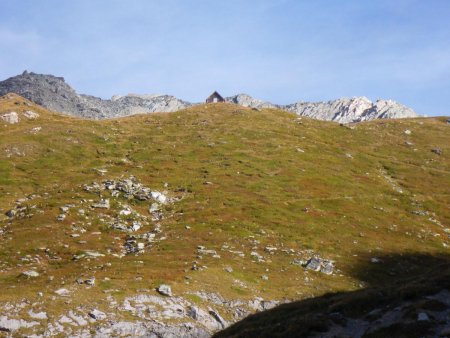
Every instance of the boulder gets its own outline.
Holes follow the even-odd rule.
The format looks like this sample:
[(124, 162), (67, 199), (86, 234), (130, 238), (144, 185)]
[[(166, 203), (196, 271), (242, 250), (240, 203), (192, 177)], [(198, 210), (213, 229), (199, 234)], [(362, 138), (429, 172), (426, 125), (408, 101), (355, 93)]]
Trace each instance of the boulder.
[(39, 273), (36, 271), (32, 270), (28, 270), (23, 272), (20, 274), (29, 278), (34, 278), (39, 277)]
[(432, 151), (430, 152), (436, 153), (434, 154), (440, 155), (442, 154), (442, 150), (439, 148), (434, 148), (430, 150)]
[(26, 111), (22, 114), (28, 119), (33, 120), (38, 118), (39, 116), (39, 114), (35, 112), (29, 110), (27, 111)]
[(161, 294), (165, 296), (167, 296), (171, 297), (172, 295), (172, 291), (170, 286), (165, 284), (161, 284), (157, 289), (157, 291)]
[(317, 258), (311, 258), (306, 264), (306, 268), (310, 270), (316, 271), (320, 271), (321, 267), (321, 259)]
[(110, 203), (109, 199), (101, 199), (100, 201), (91, 205), (92, 207), (92, 208), (109, 209), (110, 207)]
[(96, 309), (91, 310), (88, 314), (92, 319), (97, 320), (103, 320), (107, 318), (107, 315), (103, 312)]
[(68, 297), (70, 295), (70, 291), (65, 288), (61, 288), (57, 290), (56, 289), (55, 294), (56, 294), (62, 297)]
[(19, 122), (19, 117), (17, 113), (15, 112), (11, 112), (9, 113), (8, 113), (0, 115), (0, 119), (7, 123), (11, 124), (15, 124)]

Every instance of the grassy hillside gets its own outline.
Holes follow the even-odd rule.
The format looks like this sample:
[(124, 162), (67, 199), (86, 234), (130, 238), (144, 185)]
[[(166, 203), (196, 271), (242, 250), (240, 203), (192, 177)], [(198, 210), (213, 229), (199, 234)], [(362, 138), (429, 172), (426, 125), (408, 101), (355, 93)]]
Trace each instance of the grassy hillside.
[[(367, 262), (375, 266), (370, 271), (370, 279), (382, 281), (394, 273), (375, 258), (392, 254), (425, 253), (435, 255), (448, 254), (450, 250), (450, 126), (444, 118), (425, 118), (398, 120), (381, 120), (349, 126), (297, 117), (284, 111), (266, 109), (259, 111), (228, 104), (201, 105), (174, 113), (144, 115), (104, 121), (91, 121), (72, 118), (47, 111), (16, 96), (0, 98), (0, 114), (14, 110), (19, 113), (20, 122), (12, 125), (0, 122), (0, 210), (2, 215), (14, 207), (16, 201), (34, 195), (19, 205), (27, 207), (23, 217), (0, 216), (0, 304), (25, 298), (31, 302), (40, 301), (51, 315), (78, 304), (96, 304), (106, 306), (106, 293), (119, 298), (166, 283), (171, 285), (174, 294), (185, 295), (201, 290), (218, 293), (227, 299), (301, 299), (334, 291), (350, 291), (366, 286), (369, 276), (352, 274), (354, 267)], [(83, 185), (132, 176), (152, 190), (167, 191), (167, 195), (180, 200), (166, 206), (164, 212), (167, 216), (161, 223), (162, 239), (138, 255), (120, 256), (126, 234), (109, 228), (106, 221), (125, 203), (142, 215), (148, 216), (149, 202), (121, 197), (111, 198), (107, 192), (97, 194), (85, 191)], [(334, 261), (335, 272), (331, 275), (310, 271), (291, 262), (310, 258), (315, 255)], [(96, 276), (95, 288), (74, 287), (76, 278)], [(64, 286), (73, 288), (72, 300), (54, 298), (53, 291)], [(112, 206), (110, 210), (94, 209), (89, 206), (101, 197), (110, 198)], [(217, 251), (220, 259), (204, 253), (198, 258), (198, 245)], [(26, 279), (20, 273), (34, 266), (40, 277)], [(64, 220), (58, 221), (59, 207), (73, 204)], [(87, 251), (102, 253), (102, 257), (73, 259)], [(29, 109), (41, 115), (30, 121), (20, 114)], [(153, 229), (154, 222), (149, 221), (137, 234)], [(203, 269), (191, 270), (194, 260)], [(263, 257), (258, 261), (252, 251)], [(192, 301), (202, 301), (191, 294)], [(440, 149), (440, 155), (431, 150)]]

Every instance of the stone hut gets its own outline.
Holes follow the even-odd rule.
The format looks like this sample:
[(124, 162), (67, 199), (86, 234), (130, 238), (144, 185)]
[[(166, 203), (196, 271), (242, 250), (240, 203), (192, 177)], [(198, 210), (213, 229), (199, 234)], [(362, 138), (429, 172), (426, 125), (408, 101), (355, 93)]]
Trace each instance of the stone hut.
[(225, 99), (216, 91), (215, 91), (206, 99), (206, 103), (212, 103), (225, 102)]

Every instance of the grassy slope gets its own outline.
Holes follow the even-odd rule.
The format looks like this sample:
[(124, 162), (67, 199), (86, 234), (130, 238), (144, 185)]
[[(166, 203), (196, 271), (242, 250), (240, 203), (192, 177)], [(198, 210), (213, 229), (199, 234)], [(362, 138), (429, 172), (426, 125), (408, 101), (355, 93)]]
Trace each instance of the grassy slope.
[[(450, 227), (450, 125), (442, 118), (373, 121), (348, 128), (333, 123), (304, 119), (299, 124), (294, 115), (276, 110), (256, 111), (228, 104), (216, 104), (193, 107), (176, 113), (144, 115), (106, 121), (87, 121), (51, 113), (36, 106), (31, 108), (42, 116), (33, 122), (23, 119), (16, 125), (0, 125), (0, 210), (2, 214), (13, 206), (15, 200), (34, 193), (43, 196), (32, 201), (45, 213), (8, 223), (6, 216), (0, 225), (9, 231), (0, 238), (0, 302), (26, 297), (33, 300), (37, 291), (43, 291), (46, 297), (63, 284), (72, 285), (76, 277), (95, 275), (99, 281), (106, 277), (112, 279), (89, 289), (81, 288), (73, 303), (104, 302), (104, 289), (118, 289), (116, 295), (134, 294), (138, 289), (153, 287), (163, 281), (171, 284), (176, 294), (199, 290), (218, 292), (228, 298), (252, 298), (257, 295), (267, 299), (298, 299), (331, 291), (354, 290), (360, 286), (360, 278), (352, 275), (352, 268), (373, 256), (404, 253), (448, 253), (442, 242), (450, 243), (443, 227)], [(88, 249), (118, 251), (122, 241), (114, 238), (125, 235), (104, 230), (94, 212), (82, 238), (71, 238), (71, 222), (82, 222), (73, 213), (63, 222), (56, 221), (59, 206), (92, 196), (82, 191), (81, 184), (133, 175), (147, 186), (161, 191), (166, 181), (171, 192), (181, 187), (189, 190), (184, 199), (173, 206), (174, 216), (164, 221), (166, 239), (144, 255), (121, 258), (109, 256), (89, 261), (71, 261), (73, 254)], [(310, 272), (289, 263), (295, 258), (279, 251), (273, 255), (263, 254), (266, 244), (302, 251), (310, 249), (324, 257), (334, 260), (339, 271), (331, 276)], [(201, 262), (209, 267), (203, 271), (189, 271), (198, 245), (218, 250), (221, 260), (205, 256)], [(22, 98), (0, 99), (0, 112), (14, 110), (18, 112), (29, 109)], [(28, 265), (37, 267), (42, 276), (32, 281), (17, 277)], [(249, 257), (250, 251), (257, 251), (270, 261), (255, 264)], [(220, 249), (224, 243), (247, 254), (242, 258)], [(27, 255), (40, 257), (40, 264), (27, 264), (22, 259)], [(55, 300), (47, 309), (50, 313), (68, 305)], [(387, 175), (403, 190), (403, 194), (397, 193), (383, 175)], [(62, 260), (51, 260), (43, 253), (45, 248)], [(102, 178), (92, 168), (105, 168), (109, 172)], [(421, 216), (410, 212), (423, 209), (435, 215)], [(381, 268), (373, 273), (381, 279), (386, 278), (386, 272)], [(145, 213), (148, 204), (138, 202), (135, 207)], [(232, 283), (236, 278), (246, 283), (247, 289)], [(442, 156), (430, 152), (435, 146), (442, 149)], [(39, 125), (43, 129), (34, 135), (28, 131)], [(250, 235), (261, 242), (254, 249)], [(227, 266), (234, 268), (232, 274), (222, 271)], [(442, 227), (430, 221), (429, 216), (441, 222)], [(8, 156), (10, 150), (26, 154)], [(193, 277), (189, 285), (185, 283), (185, 276)], [(268, 282), (259, 278), (263, 274), (269, 277)], [(96, 231), (102, 231), (102, 236), (91, 234)]]

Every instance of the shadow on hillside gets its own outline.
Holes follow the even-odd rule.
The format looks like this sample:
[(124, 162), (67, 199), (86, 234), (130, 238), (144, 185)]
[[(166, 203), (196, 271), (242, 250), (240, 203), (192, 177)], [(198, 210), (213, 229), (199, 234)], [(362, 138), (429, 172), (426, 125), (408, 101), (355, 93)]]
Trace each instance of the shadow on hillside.
[[(450, 289), (450, 255), (444, 255), (436, 256), (424, 254), (405, 254), (401, 255), (378, 256), (380, 262), (372, 263), (369, 256), (351, 272), (355, 277), (367, 283), (367, 288), (351, 292), (328, 293), (322, 296), (281, 305), (273, 309), (252, 315), (213, 336), (217, 338), (222, 337), (265, 337), (269, 338), (282, 337), (329, 337), (325, 333), (331, 325), (337, 321), (347, 318), (360, 318), (365, 317), (375, 309), (394, 308), (403, 302), (418, 300), (427, 295), (433, 294), (445, 289)], [(401, 328), (394, 332), (385, 332), (379, 337), (406, 337), (427, 336), (417, 326), (408, 330)]]

